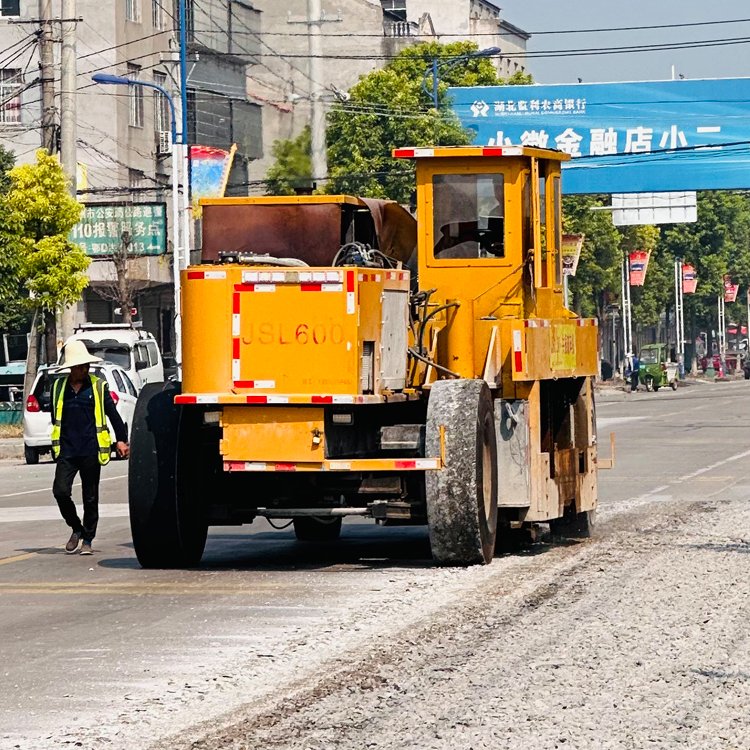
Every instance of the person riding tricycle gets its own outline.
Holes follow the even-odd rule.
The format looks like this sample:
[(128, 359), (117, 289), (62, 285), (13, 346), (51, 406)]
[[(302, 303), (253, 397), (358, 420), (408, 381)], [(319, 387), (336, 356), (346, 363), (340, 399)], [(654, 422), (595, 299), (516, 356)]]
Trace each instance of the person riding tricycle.
[(677, 363), (669, 361), (667, 348), (666, 344), (649, 344), (641, 347), (640, 356), (639, 381), (645, 386), (647, 391), (656, 391), (663, 386), (671, 386), (673, 390), (677, 390), (678, 368)]

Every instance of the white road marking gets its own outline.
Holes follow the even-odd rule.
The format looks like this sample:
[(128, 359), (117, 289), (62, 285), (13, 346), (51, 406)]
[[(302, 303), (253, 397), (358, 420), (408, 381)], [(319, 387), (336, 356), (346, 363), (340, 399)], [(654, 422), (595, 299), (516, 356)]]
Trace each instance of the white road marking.
[[(641, 495), (628, 498), (623, 501), (610, 505), (606, 503), (597, 507), (603, 517), (619, 514), (637, 507), (657, 501), (659, 502), (670, 501), (675, 497), (670, 494), (661, 494), (673, 486), (678, 485), (695, 478), (712, 470), (727, 464), (750, 456), (750, 449), (729, 457), (696, 471), (683, 475), (672, 480), (666, 485), (659, 486)], [(709, 493), (705, 497), (711, 497), (725, 490), (720, 488)]]
[[(60, 513), (57, 505), (49, 505), (41, 506), (0, 508), (0, 523), (17, 522), (61, 520)], [(99, 517), (108, 518), (128, 517), (128, 503), (99, 503)]]
[[(23, 491), (0, 495), (0, 499), (26, 495), (42, 493), (43, 492), (51, 494), (51, 483), (49, 486), (33, 490)], [(112, 481), (118, 479), (127, 478), (128, 474), (124, 475), (119, 475), (112, 477), (107, 477), (100, 479), (100, 483), (103, 482)], [(73, 487), (80, 487), (82, 483), (78, 482), (74, 482)]]
[(648, 418), (645, 416), (625, 416), (621, 417), (597, 417), (597, 427), (607, 427), (616, 424), (642, 420)]

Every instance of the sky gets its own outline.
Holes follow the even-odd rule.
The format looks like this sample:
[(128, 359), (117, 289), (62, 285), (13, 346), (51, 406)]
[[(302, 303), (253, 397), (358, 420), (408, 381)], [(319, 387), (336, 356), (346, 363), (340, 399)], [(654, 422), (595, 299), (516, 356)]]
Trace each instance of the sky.
[[(527, 59), (527, 69), (538, 83), (574, 83), (580, 78), (586, 83), (670, 79), (675, 67), (675, 77), (695, 78), (750, 77), (750, 2), (745, 0), (590, 0), (497, 0), (505, 20), (529, 32), (570, 31), (574, 33), (536, 34), (528, 41), (528, 53), (567, 49), (620, 47), (638, 45), (685, 43), (744, 37), (748, 42), (701, 48), (672, 50)], [(580, 33), (585, 29), (731, 21), (749, 19), (741, 22), (668, 29), (640, 30), (600, 33)]]

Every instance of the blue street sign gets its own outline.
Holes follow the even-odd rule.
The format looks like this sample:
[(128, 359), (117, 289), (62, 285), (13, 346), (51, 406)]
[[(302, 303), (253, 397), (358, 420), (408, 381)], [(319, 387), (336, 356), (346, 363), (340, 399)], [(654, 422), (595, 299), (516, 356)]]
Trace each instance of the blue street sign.
[(471, 87), (450, 88), (453, 107), (462, 124), (476, 133), (475, 145), (519, 144), (560, 149), (573, 157), (564, 167), (563, 189), (567, 193), (618, 193), (750, 188), (750, 78), (621, 83)]

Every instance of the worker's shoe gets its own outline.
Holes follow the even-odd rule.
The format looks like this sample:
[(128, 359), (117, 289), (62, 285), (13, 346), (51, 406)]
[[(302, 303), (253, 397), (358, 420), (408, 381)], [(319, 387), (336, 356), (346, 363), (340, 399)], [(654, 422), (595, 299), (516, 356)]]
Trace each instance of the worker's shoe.
[(79, 544), (81, 540), (81, 534), (74, 531), (71, 535), (68, 541), (65, 546), (66, 553), (74, 553), (78, 548)]
[(84, 540), (81, 546), (80, 555), (92, 555), (93, 553), (92, 546), (92, 542)]

